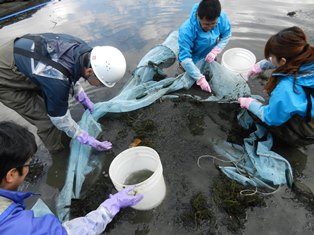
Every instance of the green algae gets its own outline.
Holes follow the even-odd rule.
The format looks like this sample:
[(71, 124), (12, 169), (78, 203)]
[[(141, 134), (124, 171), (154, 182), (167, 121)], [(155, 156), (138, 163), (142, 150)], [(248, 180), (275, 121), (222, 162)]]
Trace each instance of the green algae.
[(219, 179), (215, 180), (212, 188), (212, 192), (214, 200), (218, 207), (225, 211), (228, 215), (227, 224), (228, 229), (235, 232), (240, 230), (244, 228), (244, 224), (246, 220), (246, 210), (249, 208), (266, 206), (263, 196), (262, 198), (259, 194), (247, 195), (242, 195), (240, 191), (251, 189), (252, 192), (256, 189), (251, 187), (241, 185), (234, 181), (229, 179), (225, 176), (221, 174)]

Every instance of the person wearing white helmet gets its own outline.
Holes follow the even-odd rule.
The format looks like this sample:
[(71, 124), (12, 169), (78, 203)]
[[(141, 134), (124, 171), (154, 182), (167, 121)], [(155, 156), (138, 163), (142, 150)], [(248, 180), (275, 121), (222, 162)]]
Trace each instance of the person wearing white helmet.
[(21, 37), (15, 38), (1, 45), (0, 46), (0, 101), (6, 106), (14, 110), (29, 122), (37, 127), (37, 133), (49, 151), (52, 153), (62, 150), (64, 147), (61, 140), (62, 132), (66, 133), (69, 137), (77, 139), (81, 144), (87, 144), (100, 151), (111, 149), (112, 145), (109, 141), (99, 141), (80, 128), (78, 124), (74, 121), (68, 109), (68, 99), (70, 94), (87, 109), (92, 113), (94, 109), (94, 105), (78, 82), (81, 77), (87, 80), (91, 85), (96, 86), (104, 85), (108, 87), (112, 87), (124, 76), (126, 69), (126, 62), (122, 53), (116, 48), (109, 46), (97, 46), (93, 48), (81, 39), (65, 34), (44, 33), (40, 34), (28, 34)]
[(101, 81), (105, 86), (109, 87), (113, 87), (116, 83), (118, 81), (122, 78), (125, 72), (126, 68), (126, 64), (125, 59), (123, 55), (117, 48), (109, 46), (95, 46), (91, 52), (90, 61), (92, 69), (99, 81)]

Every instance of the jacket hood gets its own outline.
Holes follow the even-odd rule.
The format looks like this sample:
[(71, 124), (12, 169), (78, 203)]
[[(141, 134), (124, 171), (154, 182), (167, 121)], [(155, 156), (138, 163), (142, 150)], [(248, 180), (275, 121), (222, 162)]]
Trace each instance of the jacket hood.
[[(299, 68), (299, 73), (297, 77), (296, 84), (302, 86), (312, 88), (314, 88), (314, 62), (312, 62), (301, 66), (300, 70)], [(280, 76), (284, 78), (284, 77), (291, 80), (292, 83), (294, 81), (294, 77), (292, 75), (282, 74), (272, 74), (275, 76)]]

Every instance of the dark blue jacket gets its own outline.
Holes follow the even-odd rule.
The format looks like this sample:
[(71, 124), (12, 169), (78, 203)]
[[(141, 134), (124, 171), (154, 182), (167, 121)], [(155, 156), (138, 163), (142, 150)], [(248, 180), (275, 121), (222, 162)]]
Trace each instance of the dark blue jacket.
[(82, 68), (80, 60), (81, 55), (92, 50), (93, 49), (83, 41), (70, 35), (63, 34), (45, 33), (31, 36), (40, 36), (40, 40), (34, 49), (34, 40), (26, 38), (17, 38), (15, 41), (14, 47), (23, 49), (29, 51), (35, 51), (39, 53), (43, 56), (52, 60), (62, 65), (70, 74), (70, 76), (66, 76), (58, 70), (44, 63), (40, 63), (36, 60), (20, 54), (15, 53), (14, 56), (16, 65), (20, 72), (21, 72), (31, 79), (41, 90), (45, 101), (48, 114), (52, 117), (57, 117), (64, 116), (68, 109), (68, 98), (72, 87), (82, 76)]

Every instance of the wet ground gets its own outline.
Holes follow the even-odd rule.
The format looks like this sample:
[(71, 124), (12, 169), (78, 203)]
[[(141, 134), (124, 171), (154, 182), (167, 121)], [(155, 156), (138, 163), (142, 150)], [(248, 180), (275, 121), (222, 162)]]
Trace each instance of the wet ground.
[[(81, 199), (72, 201), (72, 217), (83, 215), (94, 209), (111, 193), (116, 192), (108, 176), (109, 164), (116, 155), (127, 148), (138, 137), (141, 141), (140, 145), (152, 146), (159, 154), (163, 165), (167, 191), (166, 197), (160, 206), (150, 211), (138, 211), (128, 208), (120, 212), (106, 229), (105, 234), (285, 234), (314, 234), (313, 202), (314, 180), (314, 145), (298, 149), (280, 145), (275, 146), (274, 150), (289, 160), (293, 168), (296, 182), (292, 189), (282, 187), (277, 193), (270, 195), (241, 196), (240, 192), (244, 187), (224, 177), (215, 166), (219, 162), (208, 159), (201, 159), (201, 169), (197, 164), (197, 158), (208, 153), (216, 157), (213, 147), (227, 140), (240, 141), (245, 134), (242, 130), (236, 127), (235, 116), (239, 108), (236, 104), (198, 103), (184, 99), (183, 100), (158, 102), (144, 109), (122, 114), (109, 114), (100, 120), (104, 129), (102, 138), (108, 138), (114, 145), (111, 151), (103, 153), (92, 152), (95, 157), (103, 157), (103, 168), (94, 172), (85, 181)], [(151, 48), (164, 40), (167, 34), (177, 28), (187, 17), (192, 5), (191, 1), (144, 1), (139, 0), (125, 1), (75, 1), (69, 0), (55, 3), (38, 10), (35, 15), (26, 15), (19, 19), (15, 18), (8, 22), (1, 22), (0, 42), (14, 35), (32, 32), (66, 32), (80, 37), (94, 45), (106, 43), (117, 47), (124, 51), (128, 64), (128, 71), (124, 79), (113, 89), (99, 90), (83, 85), (93, 101), (107, 100), (115, 95), (127, 81), (142, 56)], [(314, 43), (313, 19), (314, 7), (312, 0), (294, 1), (258, 1), (241, 0), (237, 1), (221, 1), (232, 23), (233, 37), (227, 47), (244, 47), (254, 52), (258, 60), (263, 58), (262, 51), (266, 39), (281, 28), (296, 25), (303, 27), (309, 36), (309, 42)], [(63, 185), (67, 167), (68, 150), (61, 155), (51, 157), (44, 148), (40, 148), (36, 156), (43, 164), (37, 167), (21, 189), (41, 192), (43, 200), (54, 210), (54, 201)], [(256, 79), (249, 82), (252, 93), (262, 95), (264, 80)], [(75, 120), (79, 120), (84, 109), (70, 100), (71, 112)], [(2, 107), (1, 120), (22, 120), (13, 112)], [(199, 90), (194, 87), (189, 92), (200, 94)]]
[(234, 124), (234, 115), (238, 109), (238, 105), (210, 104), (199, 103), (187, 100), (157, 102), (145, 109), (123, 114), (110, 114), (100, 121), (104, 126), (104, 135), (114, 143), (112, 151), (105, 153), (103, 167), (93, 187), (89, 185), (84, 199), (73, 201), (72, 217), (80, 216), (97, 207), (104, 197), (114, 190), (108, 174), (109, 165), (113, 158), (137, 139), (141, 140), (140, 145), (148, 146), (155, 149), (159, 153), (163, 167), (167, 191), (165, 199), (160, 206), (152, 210), (143, 212), (130, 209), (125, 210), (115, 218), (106, 230), (107, 234), (215, 234), (220, 233), (225, 234), (239, 232), (244, 226), (246, 215), (245, 211), (252, 206), (265, 206), (263, 197), (254, 196), (246, 198), (240, 196), (239, 191), (245, 188), (222, 176), (211, 159), (205, 159), (199, 162), (203, 170), (196, 164), (199, 156), (207, 154), (216, 156), (212, 146), (228, 138), (228, 134)]
[[(72, 217), (81, 216), (94, 209), (102, 202), (103, 197), (107, 197), (114, 189), (108, 174), (109, 165), (112, 159), (137, 139), (141, 140), (140, 145), (152, 147), (159, 153), (164, 170), (164, 174), (167, 190), (166, 196), (161, 205), (151, 211), (138, 211), (131, 209), (123, 210), (106, 229), (106, 234), (241, 234), (246, 231), (247, 223), (254, 221), (259, 226), (270, 220), (266, 218), (257, 219), (258, 211), (265, 211), (268, 217), (272, 213), (277, 213), (285, 210), (275, 203), (273, 195), (266, 196), (260, 193), (250, 196), (241, 195), (242, 191), (247, 189), (256, 190), (238, 184), (228, 179), (216, 169), (216, 164), (222, 165), (221, 161), (204, 158), (197, 164), (198, 158), (203, 155), (209, 155), (224, 159), (216, 154), (212, 147), (228, 140), (239, 144), (248, 132), (238, 127), (234, 117), (239, 110), (237, 104), (199, 103), (186, 99), (175, 101), (169, 101), (157, 102), (150, 106), (137, 111), (123, 114), (109, 114), (100, 121), (104, 127), (104, 136), (98, 138), (110, 139), (114, 144), (112, 151), (104, 153), (103, 169), (99, 170), (97, 178), (93, 173), (93, 179), (87, 179), (81, 200), (74, 200), (72, 206)], [(298, 185), (291, 190), (284, 187), (274, 195), (282, 197), (280, 201), (286, 208), (298, 206), (298, 210), (305, 212), (307, 217), (302, 224), (294, 225), (293, 233), (291, 233), (291, 226), (284, 224), (266, 228), (266, 231), (274, 230), (283, 235), (280, 231), (285, 231), (289, 234), (309, 233), (314, 231), (314, 224), (312, 224), (314, 208), (314, 198), (312, 192), (300, 179), (305, 176), (301, 173), (304, 168), (302, 164), (301, 153), (295, 150), (290, 162), (294, 167)], [(276, 219), (283, 218), (296, 212), (288, 210)], [(199, 92), (192, 87), (194, 94)], [(273, 203), (277, 208), (270, 208)], [(286, 146), (275, 146), (280, 149)], [(255, 234), (265, 234), (256, 231)]]

